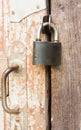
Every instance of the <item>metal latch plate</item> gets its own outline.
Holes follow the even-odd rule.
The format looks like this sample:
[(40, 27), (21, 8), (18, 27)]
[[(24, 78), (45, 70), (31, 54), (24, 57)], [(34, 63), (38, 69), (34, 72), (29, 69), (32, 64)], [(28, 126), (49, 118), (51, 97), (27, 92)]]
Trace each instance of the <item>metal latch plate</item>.
[(13, 22), (18, 22), (22, 20), (24, 18), (35, 12), (37, 12), (46, 8), (46, 1), (44, 0), (22, 0), (24, 1), (20, 0), (22, 1), (18, 0), (10, 0), (10, 21)]

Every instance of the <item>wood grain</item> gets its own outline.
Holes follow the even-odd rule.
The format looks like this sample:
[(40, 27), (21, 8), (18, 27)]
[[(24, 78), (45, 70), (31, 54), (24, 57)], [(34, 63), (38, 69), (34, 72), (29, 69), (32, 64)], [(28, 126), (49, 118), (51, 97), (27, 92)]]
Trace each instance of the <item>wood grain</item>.
[[(4, 21), (3, 19), (4, 27), (4, 41), (6, 50), (6, 54), (8, 61), (9, 65), (11, 65), (11, 61), (15, 59), (16, 58), (21, 61), (23, 62), (23, 71), (25, 68), (24, 76), (22, 75), (16, 75), (12, 74), (10, 77), (9, 82), (10, 94), (8, 99), (8, 103), (10, 107), (11, 108), (17, 106), (17, 103), (20, 109), (21, 107), (21, 111), (19, 115), (10, 115), (6, 114), (5, 119), (5, 129), (8, 130), (15, 130), (17, 126), (17, 124), (22, 127), (22, 130), (45, 130), (45, 87), (45, 68), (40, 66), (36, 66), (32, 65), (33, 43), (36, 39), (36, 36), (38, 28), (42, 21), (42, 19), (45, 14), (45, 10), (32, 14), (28, 17), (27, 17), (20, 22), (18, 23), (10, 22), (10, 15), (9, 17), (10, 11), (9, 0), (4, 0), (3, 3), (3, 13)], [(23, 49), (23, 44), (26, 49), (27, 50), (22, 51)], [(17, 51), (21, 53), (19, 57)], [(19, 122), (16, 121), (17, 117), (19, 121)]]
[(65, 0), (67, 1), (61, 0), (52, 0), (52, 17), (53, 23), (55, 23), (58, 29), (59, 33), (59, 40), (61, 41), (62, 45), (62, 62), (60, 66), (56, 68), (52, 67), (52, 130), (81, 130), (81, 15), (80, 17), (81, 11), (81, 0), (74, 1), (72, 0)]

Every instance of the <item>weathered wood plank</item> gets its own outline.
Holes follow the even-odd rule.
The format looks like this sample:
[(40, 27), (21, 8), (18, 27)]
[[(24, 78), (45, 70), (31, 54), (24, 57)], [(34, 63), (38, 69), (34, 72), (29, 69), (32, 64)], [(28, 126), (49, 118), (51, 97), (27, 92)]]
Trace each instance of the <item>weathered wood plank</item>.
[(38, 28), (42, 21), (42, 19), (45, 14), (45, 10), (43, 11), (42, 11), (38, 13), (33, 14), (32, 16), (28, 17), (27, 22), (27, 84), (28, 100), (28, 130), (45, 130), (45, 101), (45, 68), (41, 66), (36, 66), (32, 65), (32, 58), (33, 52), (32, 54), (33, 50), (32, 51), (33, 47), (33, 41), (37, 40), (36, 39), (37, 32)]
[(52, 0), (52, 16), (53, 22), (57, 25), (59, 32), (59, 38), (62, 43), (62, 63), (59, 67), (55, 68), (52, 67), (52, 130), (80, 130), (81, 128), (81, 16), (80, 18), (81, 10), (81, 0), (74, 1), (72, 0), (66, 0), (68, 1), (60, 0)]
[[(34, 14), (21, 21), (20, 23), (10, 23), (9, 18), (9, 10), (10, 12), (9, 2), (8, 0), (4, 1), (4, 2), (4, 40), (6, 51), (7, 56), (8, 60), (8, 63), (11, 64), (11, 61), (12, 59), (13, 61), (15, 54), (17, 59), (22, 60), (22, 56), (20, 57), (17, 56), (17, 52), (18, 50), (21, 51), (22, 55), (24, 54), (22, 51), (22, 45), (19, 45), (19, 43), (16, 45), (14, 41), (19, 41), (23, 43), (24, 43), (25, 48), (27, 49), (26, 52), (27, 60), (25, 56), (23, 60), (23, 68), (26, 68), (26, 71), (24, 72), (24, 76), (17, 75), (13, 74), (10, 76), (9, 84), (10, 88), (10, 93), (8, 101), (8, 103), (12, 109), (17, 103), (18, 105), (18, 106), (22, 108), (21, 113), (22, 114), (16, 115), (10, 115), (6, 114), (6, 120), (5, 118), (6, 124), (5, 128), (8, 130), (12, 130), (16, 129), (17, 125), (21, 125), (23, 130), (37, 129), (42, 130), (44, 129), (45, 130), (45, 96), (45, 76), (44, 67), (38, 66), (33, 66), (32, 63), (32, 54), (33, 42), (36, 38), (36, 34), (39, 26), (42, 21), (42, 18), (45, 13), (45, 10), (42, 11)], [(18, 124), (16, 120), (20, 120)]]
[[(5, 69), (7, 65), (7, 58), (5, 50), (4, 36), (4, 22), (3, 24), (4, 19), (4, 15), (3, 4), (3, 0), (0, 0), (0, 80), (2, 75), (2, 74)], [(3, 112), (1, 97), (1, 79), (0, 81), (0, 128), (1, 130), (5, 130), (6, 128), (6, 116), (4, 110)]]
[[(26, 121), (27, 117), (27, 112), (26, 95), (26, 41), (26, 20), (22, 20), (24, 21), (21, 23), (10, 23), (9, 15), (10, 7), (9, 0), (5, 0), (7, 1), (3, 1), (3, 18), (4, 32), (3, 43), (5, 44), (5, 48), (6, 56), (8, 60), (8, 64), (5, 65), (9, 66), (13, 63), (10, 62), (13, 62), (14, 64), (14, 60), (18, 60), (17, 63), (21, 63), (23, 67), (22, 68), (22, 72), (18, 74), (13, 73), (10, 77), (9, 82), (9, 89), (10, 87), (8, 102), (9, 107), (12, 108), (16, 107), (17, 104), (21, 109), (22, 109), (20, 114), (18, 115), (11, 115), (6, 113), (5, 115), (5, 119), (4, 119), (6, 123), (5, 122), (5, 126), (4, 126), (6, 130), (15, 130), (15, 127), (20, 127), (21, 124), (22, 128), (23, 129), (27, 129), (27, 121), (24, 122), (24, 116)], [(21, 53), (20, 54), (20, 55), (17, 54)]]

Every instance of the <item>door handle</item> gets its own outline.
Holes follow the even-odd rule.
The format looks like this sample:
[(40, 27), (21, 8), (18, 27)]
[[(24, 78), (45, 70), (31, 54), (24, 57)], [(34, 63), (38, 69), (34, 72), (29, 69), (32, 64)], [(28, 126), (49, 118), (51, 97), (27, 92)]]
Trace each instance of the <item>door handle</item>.
[(18, 114), (19, 112), (19, 108), (15, 109), (13, 109), (9, 108), (7, 104), (7, 100), (6, 91), (8, 86), (6, 86), (7, 82), (7, 78), (11, 72), (16, 71), (20, 68), (19, 67), (17, 64), (16, 66), (10, 67), (5, 70), (2, 75), (2, 81), (1, 82), (2, 86), (1, 84), (2, 92), (2, 96), (1, 94), (2, 98), (2, 104), (3, 108), (7, 113), (12, 114)]

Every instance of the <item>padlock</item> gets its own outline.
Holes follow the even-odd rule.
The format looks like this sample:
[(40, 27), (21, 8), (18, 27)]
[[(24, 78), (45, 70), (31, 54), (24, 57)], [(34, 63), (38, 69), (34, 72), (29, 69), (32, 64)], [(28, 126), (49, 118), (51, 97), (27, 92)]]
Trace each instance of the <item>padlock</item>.
[[(37, 36), (36, 40), (33, 44), (33, 65), (41, 65), (50, 66), (48, 65), (52, 66), (50, 65), (54, 66), (57, 66), (61, 64), (61, 44), (58, 39), (58, 32), (54, 24), (52, 23), (50, 23), (50, 26), (49, 23), (50, 22), (45, 22), (47, 23), (43, 23), (43, 25), (39, 27), (37, 34)], [(54, 41), (48, 41), (50, 42), (46, 41), (41, 41), (41, 35), (42, 27), (48, 26), (49, 24), (50, 27), (53, 31), (54, 37)]]

